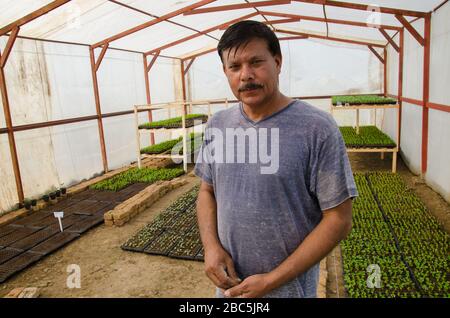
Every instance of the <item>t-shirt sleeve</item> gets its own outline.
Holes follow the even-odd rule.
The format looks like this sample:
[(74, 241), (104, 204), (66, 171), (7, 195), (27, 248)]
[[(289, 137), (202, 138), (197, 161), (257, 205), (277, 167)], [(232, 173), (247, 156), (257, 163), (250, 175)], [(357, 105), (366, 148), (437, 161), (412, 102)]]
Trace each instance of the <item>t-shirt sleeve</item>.
[(322, 211), (333, 208), (342, 203), (349, 198), (355, 198), (358, 194), (347, 153), (344, 141), (337, 125), (333, 125), (331, 133), (324, 141), (319, 144), (316, 153), (312, 159), (310, 178), (310, 190), (316, 197)]
[(205, 137), (199, 152), (194, 170), (194, 174), (201, 178), (202, 180), (211, 185), (213, 185), (212, 166), (211, 154), (209, 153), (210, 149), (208, 145), (210, 141), (209, 130), (209, 121), (205, 131)]

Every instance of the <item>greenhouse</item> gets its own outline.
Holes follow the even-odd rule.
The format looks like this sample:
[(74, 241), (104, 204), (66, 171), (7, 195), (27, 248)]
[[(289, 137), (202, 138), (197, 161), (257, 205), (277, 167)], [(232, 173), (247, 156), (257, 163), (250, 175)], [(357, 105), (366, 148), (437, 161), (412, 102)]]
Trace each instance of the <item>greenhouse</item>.
[[(243, 289), (241, 296), (291, 295), (277, 292), (317, 267), (317, 280), (312, 293), (319, 298), (450, 298), (450, 77), (450, 4), (448, 0), (149, 0), (1, 0), (0, 5), (0, 233), (0, 298), (72, 298), (87, 297), (166, 298), (214, 298), (219, 290), (235, 290), (255, 274), (264, 274), (268, 281), (294, 264), (294, 250), (284, 229), (294, 229), (297, 251), (326, 250), (297, 275), (257, 295)], [(275, 85), (290, 104), (253, 121), (248, 101), (270, 85), (233, 87), (236, 74), (244, 71), (246, 63), (227, 65), (249, 52), (260, 39), (253, 39), (220, 51), (222, 40), (242, 21), (252, 21), (278, 38), (281, 54), (269, 55), (280, 69)], [(207, 162), (212, 143), (215, 155), (222, 153), (208, 129), (229, 127), (247, 128), (241, 142), (259, 140), (258, 149), (242, 155), (251, 162), (238, 161), (218, 164)], [(272, 218), (255, 207), (289, 207), (297, 201), (290, 195), (304, 177), (314, 205), (323, 215), (295, 219), (297, 212)], [(227, 284), (209, 274), (208, 231), (215, 231), (225, 254), (233, 256), (240, 281), (232, 284), (234, 269), (223, 267)], [(330, 248), (313, 243), (313, 234), (335, 215), (346, 209), (351, 212), (350, 229)], [(320, 176), (332, 166), (347, 170), (353, 179), (347, 179), (349, 209), (337, 204), (323, 204), (340, 175), (339, 171), (326, 178), (330, 189), (319, 187)], [(280, 265), (260, 273), (246, 274), (242, 253), (254, 245), (262, 248), (254, 253), (263, 260), (274, 259), (270, 246), (280, 246), (292, 256), (278, 260)], [(255, 170), (251, 158), (265, 163), (279, 155), (274, 176)], [(300, 112), (295, 105), (305, 105), (325, 126), (308, 125), (306, 115), (292, 125)], [(260, 140), (269, 136), (264, 127), (280, 128), (280, 140), (264, 148)], [(258, 238), (277, 229), (282, 233), (265, 246)], [(248, 68), (261, 73), (266, 61), (258, 57)], [(335, 127), (336, 140), (320, 137)], [(201, 171), (204, 164), (215, 173), (210, 177)], [(342, 142), (343, 158), (335, 157)], [(213, 199), (214, 207), (205, 199), (208, 192)], [(300, 296), (309, 297), (298, 283)], [(315, 132), (310, 139), (301, 132)], [(307, 199), (297, 204), (307, 208)], [(297, 257), (299, 269), (305, 261)], [(265, 260), (255, 268), (266, 268)], [(249, 189), (265, 189), (255, 194)], [(269, 191), (278, 184), (280, 191)]]

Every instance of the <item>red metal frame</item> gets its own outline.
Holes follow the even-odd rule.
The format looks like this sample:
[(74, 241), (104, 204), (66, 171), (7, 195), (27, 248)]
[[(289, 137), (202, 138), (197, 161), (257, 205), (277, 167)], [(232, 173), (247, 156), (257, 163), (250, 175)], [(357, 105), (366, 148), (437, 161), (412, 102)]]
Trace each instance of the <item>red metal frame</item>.
[[(147, 57), (147, 55), (143, 54), (144, 68), (145, 87), (146, 91), (147, 104), (151, 104), (150, 83), (149, 76), (149, 72), (159, 56), (160, 52), (159, 50), (153, 57), (150, 63), (151, 64), (148, 64)], [(154, 134), (152, 131), (150, 134), (150, 143), (152, 146), (155, 142)], [(152, 114), (152, 110), (148, 110), (148, 116), (149, 122), (153, 122)]]
[(276, 32), (284, 33), (288, 34), (297, 35), (301, 35), (313, 38), (316, 38), (341, 42), (353, 44), (366, 45), (364, 46), (370, 45), (374, 47), (379, 47), (383, 48), (385, 46), (377, 43), (366, 42), (341, 38), (332, 37), (328, 36), (324, 36), (316, 34), (307, 33), (281, 29), (276, 29)]
[[(94, 48), (90, 47), (90, 52), (91, 70), (93, 83), (94, 93), (96, 108), (98, 127), (99, 133), (102, 158), (104, 173), (108, 172), (108, 165), (106, 149), (105, 142), (103, 125), (101, 109), (100, 101), (98, 84), (97, 75), (97, 70), (100, 65), (101, 61), (100, 56), (97, 64), (96, 60), (95, 62), (95, 57)], [(107, 45), (102, 49), (103, 56), (100, 55), (102, 59), (106, 51)]]
[(367, 46), (372, 53), (377, 57), (382, 64), (385, 64), (385, 60), (381, 56), (372, 46), (373, 45), (367, 45)]
[[(292, 0), (298, 2), (309, 3), (321, 5), (331, 6), (344, 8), (357, 10), (368, 11), (368, 5), (359, 4), (336, 1), (322, 0)], [(398, 9), (380, 6), (376, 8), (382, 13), (391, 14), (397, 14), (409, 16), (420, 17), (425, 17), (426, 13), (417, 11)]]
[(401, 138), (402, 116), (402, 110), (403, 102), (402, 104), (403, 96), (403, 70), (404, 48), (404, 33), (403, 29), (399, 32), (400, 42), (399, 59), (399, 63), (398, 68), (399, 66), (398, 75), (398, 101), (399, 105), (398, 116), (398, 147), (400, 151), (401, 147), (400, 149)]
[[(109, 47), (109, 43), (181, 14), (195, 14), (216, 11), (219, 7), (220, 11), (243, 8), (253, 8), (257, 11), (255, 15), (261, 14), (269, 25), (280, 23), (286, 23), (290, 20), (279, 20), (269, 21), (264, 15), (278, 16), (293, 19), (300, 19), (365, 27), (372, 27), (359, 22), (333, 19), (309, 17), (279, 13), (260, 11), (257, 7), (268, 5), (277, 5), (291, 3), (283, 0), (253, 2), (227, 6), (203, 8), (199, 8), (215, 0), (203, 0), (191, 5), (169, 13), (155, 19), (119, 33), (90, 46), (91, 66), (97, 115), (92, 118), (98, 120), (104, 170), (108, 170), (103, 130), (102, 117), (107, 117), (111, 114), (102, 114), (101, 110), (96, 73), (106, 52)], [(428, 108), (449, 112), (449, 106), (429, 102), (430, 31), (431, 14), (429, 13), (383, 7), (378, 7), (381, 13), (393, 14), (423, 47), (425, 51), (424, 58), (423, 106), (422, 139), (422, 173), (426, 173), (428, 140)], [(70, 1), (68, 0), (56, 0), (0, 29), (0, 36), (11, 32), (6, 46), (3, 55), (0, 54), (0, 85), (7, 128), (0, 130), (0, 134), (5, 130), (8, 135), (19, 200), (23, 201), (24, 197), (14, 136), (15, 127), (13, 127), (8, 99), (4, 69), (16, 38), (34, 39), (18, 35), (21, 26), (52, 11)], [(384, 47), (378, 44), (341, 38), (281, 30), (276, 31), (296, 35), (291, 37), (281, 38), (280, 40), (300, 39), (310, 37), (355, 44), (368, 45), (371, 50), (375, 47)], [(336, 1), (320, 0), (292, 0), (298, 2), (315, 4), (324, 6), (331, 6), (357, 10), (368, 10), (366, 5)], [(181, 63), (183, 84), (183, 95), (186, 99), (186, 90), (184, 76), (195, 57), (217, 50), (215, 48), (179, 59)], [(425, 19), (425, 34), (423, 38), (403, 16), (409, 16)], [(402, 69), (403, 59), (403, 31), (399, 31), (401, 40), (398, 48), (400, 55), (399, 69)], [(402, 72), (399, 72), (399, 102), (408, 100), (402, 97)], [(383, 30), (404, 30), (396, 26), (382, 25), (380, 31), (388, 34)], [(102, 46), (102, 50), (97, 61), (95, 61), (94, 49)], [(146, 76), (148, 82), (148, 72), (153, 64), (147, 65), (146, 58), (147, 52), (144, 57)], [(48, 122), (50, 127), (53, 123), (62, 124), (70, 123), (72, 119)], [(33, 40), (83, 45), (87, 44), (38, 39)], [(32, 129), (38, 123), (31, 125), (23, 125), (23, 130)], [(185, 38), (164, 48), (184, 42), (193, 38)], [(184, 61), (192, 59), (188, 67), (184, 69)], [(449, 0), (445, 0), (433, 10), (435, 11)], [(387, 95), (385, 70), (384, 88)], [(387, 60), (386, 53), (383, 60), (386, 68)], [(129, 112), (119, 112), (113, 116), (118, 116)], [(401, 108), (400, 106), (399, 128), (401, 124)], [(194, 29), (200, 35), (210, 36)], [(147, 100), (150, 100), (150, 93), (148, 88)], [(111, 2), (126, 6), (128, 6), (117, 1)], [(124, 51), (136, 52), (131, 50), (117, 49)], [(146, 89), (150, 86), (146, 82)], [(394, 41), (393, 48), (397, 47)]]
[(397, 52), (398, 53), (400, 49), (399, 48), (399, 47), (395, 42), (384, 29), (380, 28), (379, 30), (381, 34), (385, 37), (388, 42)]
[(399, 15), (395, 15), (398, 21), (402, 23), (402, 24), (410, 33), (423, 47), (425, 45), (425, 41), (424, 39), (415, 29), (403, 16)]
[(168, 48), (198, 37), (202, 35), (216, 30), (219, 29), (224, 26), (228, 26), (242, 20), (243, 20), (259, 15), (257, 14), (259, 13), (256, 12), (249, 14), (243, 16), (226, 22), (207, 29), (203, 31), (200, 33), (193, 34), (167, 44), (151, 50), (145, 53), (147, 55), (151, 54), (157, 51), (161, 51)]
[(235, 4), (219, 6), (203, 8), (190, 10), (190, 11), (183, 13), (183, 15), (188, 15), (208, 13), (213, 12), (224, 11), (244, 9), (251, 8), (255, 8), (265, 6), (270, 6), (290, 4), (292, 0), (272, 0), (270, 1), (265, 1), (246, 3)]
[[(366, 23), (353, 21), (334, 19), (315, 17), (300, 15), (287, 13), (283, 13), (268, 11), (260, 11), (260, 13), (265, 15), (272, 16), (288, 18), (297, 18), (301, 20), (314, 21), (318, 22), (322, 22), (334, 24), (339, 24), (355, 26), (369, 28), (379, 28)], [(401, 29), (401, 27), (399, 27), (388, 25), (380, 25), (379, 27), (384, 29), (393, 30), (397, 31)]]
[(0, 29), (0, 35), (4, 35), (11, 31), (17, 27), (20, 27), (31, 21), (52, 11), (70, 1), (71, 0), (56, 0), (33, 12), (1, 28)]
[[(429, 14), (425, 17), (424, 38), (424, 59), (423, 82), (423, 100), (425, 106), (429, 103), (429, 89), (430, 67), (430, 49), (431, 27), (431, 14)], [(428, 155), (428, 137), (429, 115), (429, 107), (423, 107), (422, 112), (422, 163), (421, 170), (423, 175), (427, 172)]]
[(203, 0), (196, 3), (180, 9), (169, 13), (158, 18), (142, 24), (122, 32), (116, 35), (110, 37), (92, 45), (93, 49), (99, 47), (105, 44), (119, 39), (149, 27), (157, 24), (166, 20), (177, 16), (193, 9), (207, 4), (216, 1), (214, 0)]

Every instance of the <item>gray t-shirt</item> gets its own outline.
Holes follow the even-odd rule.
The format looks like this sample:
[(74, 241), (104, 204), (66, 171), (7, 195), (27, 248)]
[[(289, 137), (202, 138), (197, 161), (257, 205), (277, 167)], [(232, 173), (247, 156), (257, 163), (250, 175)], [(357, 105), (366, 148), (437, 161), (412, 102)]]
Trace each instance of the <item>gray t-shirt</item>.
[[(213, 186), (217, 205), (218, 234), (221, 243), (233, 259), (237, 273), (242, 280), (251, 275), (270, 272), (287, 258), (301, 243), (322, 219), (322, 211), (339, 205), (347, 199), (358, 196), (345, 146), (338, 127), (331, 115), (302, 101), (295, 100), (286, 107), (256, 123), (247, 117), (240, 104), (214, 114), (208, 122), (205, 134), (205, 139), (195, 169), (195, 174)], [(316, 297), (319, 267), (317, 263), (306, 272), (287, 284), (271, 292), (265, 297)], [(234, 128), (248, 133), (246, 138), (225, 138), (232, 135)], [(257, 136), (257, 142), (251, 142), (251, 136)], [(223, 297), (218, 289), (217, 296)], [(243, 162), (242, 152), (246, 155)], [(230, 149), (235, 151), (230, 156)]]

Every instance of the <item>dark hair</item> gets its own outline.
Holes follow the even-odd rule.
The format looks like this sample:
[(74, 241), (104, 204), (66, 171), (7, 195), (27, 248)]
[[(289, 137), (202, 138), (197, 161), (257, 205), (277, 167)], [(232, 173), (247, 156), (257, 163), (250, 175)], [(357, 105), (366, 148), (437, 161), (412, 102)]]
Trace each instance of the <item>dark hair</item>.
[(220, 40), (217, 47), (218, 53), (223, 63), (223, 58), (222, 54), (224, 50), (234, 48), (238, 49), (241, 45), (245, 45), (253, 39), (258, 38), (265, 40), (268, 46), (269, 51), (271, 52), (273, 56), (277, 55), (281, 56), (281, 51), (278, 39), (273, 31), (266, 25), (260, 22), (247, 20), (235, 23), (226, 29)]

